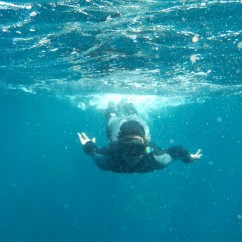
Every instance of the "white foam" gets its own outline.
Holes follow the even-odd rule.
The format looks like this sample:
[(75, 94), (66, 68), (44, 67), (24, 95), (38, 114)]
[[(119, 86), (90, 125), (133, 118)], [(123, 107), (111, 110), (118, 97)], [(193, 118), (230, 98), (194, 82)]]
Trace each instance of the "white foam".
[(163, 96), (164, 97), (153, 95), (140, 95), (136, 94), (134, 95), (109, 93), (105, 94), (101, 93), (97, 93), (89, 96), (85, 98), (81, 97), (69, 97), (73, 103), (75, 105), (80, 108), (84, 110), (88, 107), (95, 107), (96, 109), (103, 110), (107, 107), (109, 101), (114, 101), (112, 102), (118, 103), (123, 99), (130, 103), (133, 103), (139, 112), (140, 113), (144, 113), (144, 114), (152, 110), (156, 110), (163, 109), (170, 106), (177, 106), (184, 105), (185, 103), (185, 98), (181, 96), (172, 96), (174, 97), (166, 96), (167, 97)]
[(21, 5), (19, 5), (11, 3), (0, 1), (0, 9), (4, 9), (2, 10), (7, 9), (28, 9), (28, 10), (32, 8), (32, 6), (28, 4), (26, 5), (19, 4)]

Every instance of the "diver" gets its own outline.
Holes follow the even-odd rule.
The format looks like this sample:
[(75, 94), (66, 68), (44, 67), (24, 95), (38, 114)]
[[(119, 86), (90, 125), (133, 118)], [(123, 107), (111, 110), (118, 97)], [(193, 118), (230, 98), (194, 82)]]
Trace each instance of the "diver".
[(114, 102), (109, 102), (108, 106), (104, 113), (106, 120), (107, 118), (108, 124), (106, 130), (107, 136), (109, 140), (109, 144), (103, 148), (97, 147), (95, 138), (91, 139), (84, 133), (78, 133), (79, 138), (86, 154), (91, 156), (98, 167), (103, 170), (121, 173), (143, 173), (163, 169), (173, 161), (178, 159), (186, 163), (191, 163), (201, 158), (202, 154), (199, 148), (195, 154), (190, 154), (183, 146), (176, 146), (165, 149), (162, 149), (150, 142), (150, 135), (149, 128), (146, 122), (139, 116), (137, 111), (132, 103), (128, 103), (126, 100), (122, 100), (117, 106)]

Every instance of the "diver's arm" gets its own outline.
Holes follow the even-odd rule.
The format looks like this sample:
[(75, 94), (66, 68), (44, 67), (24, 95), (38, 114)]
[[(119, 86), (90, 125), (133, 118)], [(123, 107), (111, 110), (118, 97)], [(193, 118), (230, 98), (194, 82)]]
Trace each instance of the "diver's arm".
[(87, 142), (92, 141), (94, 144), (96, 142), (96, 138), (94, 138), (90, 139), (84, 132), (80, 133), (77, 133), (77, 134), (82, 145), (84, 146)]
[(185, 163), (190, 163), (195, 161), (201, 158), (202, 156), (201, 149), (198, 149), (196, 153), (194, 154), (190, 154), (184, 147), (180, 146), (175, 146), (167, 149), (167, 152), (172, 158), (174, 160), (178, 159), (184, 162)]
[(191, 156), (190, 154), (184, 147), (180, 146), (173, 146), (175, 147), (171, 147), (166, 150), (166, 154), (167, 153), (171, 156), (172, 160), (176, 160), (178, 159), (184, 162), (185, 163), (189, 163), (193, 161)]
[(190, 155), (192, 159), (192, 161), (194, 161), (200, 159), (202, 156), (202, 152), (201, 154), (202, 150), (200, 149), (199, 148), (195, 154), (190, 154)]
[(95, 142), (95, 138), (91, 139), (89, 139), (85, 133), (78, 133), (79, 138), (81, 143), (83, 146), (84, 152), (92, 157), (96, 165), (103, 170), (108, 170), (108, 161), (107, 163), (108, 155), (108, 150), (109, 149), (105, 148), (102, 149), (97, 146)]
[(163, 169), (173, 161), (177, 160), (178, 159), (184, 162), (185, 163), (190, 163), (201, 158), (202, 154), (200, 149), (194, 154), (190, 154), (184, 147), (180, 146), (173, 146), (175, 147), (171, 147), (165, 150), (160, 149), (157, 147), (153, 154), (154, 157), (157, 162), (156, 165), (157, 166), (156, 169)]

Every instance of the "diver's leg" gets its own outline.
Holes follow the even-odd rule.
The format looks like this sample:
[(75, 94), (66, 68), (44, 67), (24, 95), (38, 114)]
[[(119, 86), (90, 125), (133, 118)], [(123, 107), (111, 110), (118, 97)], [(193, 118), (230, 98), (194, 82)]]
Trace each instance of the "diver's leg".
[(123, 119), (124, 118), (120, 117), (113, 116), (113, 118), (112, 116), (108, 122), (107, 128), (106, 129), (106, 133), (107, 137), (109, 140), (114, 142), (118, 140), (118, 136), (120, 128), (121, 122), (122, 124)]
[(116, 116), (117, 116), (117, 110), (115, 102), (111, 101), (110, 100), (107, 107), (104, 111), (104, 116), (107, 121), (109, 121), (111, 117)]
[(136, 109), (133, 104), (134, 103), (125, 103), (123, 107), (124, 112), (125, 116), (134, 115), (134, 114), (138, 114), (137, 110)]
[(126, 98), (122, 98), (118, 104), (117, 105), (117, 116), (120, 117), (126, 117), (131, 115), (138, 114), (137, 110), (136, 109), (133, 104), (133, 103), (128, 102), (128, 99)]

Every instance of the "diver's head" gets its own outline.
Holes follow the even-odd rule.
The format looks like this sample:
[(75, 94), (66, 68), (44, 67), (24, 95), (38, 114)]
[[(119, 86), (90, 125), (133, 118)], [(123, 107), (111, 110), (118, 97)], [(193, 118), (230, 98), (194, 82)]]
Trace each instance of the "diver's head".
[(136, 163), (141, 160), (145, 152), (146, 147), (145, 132), (144, 128), (143, 127), (139, 122), (132, 120), (124, 122), (121, 126), (118, 137), (118, 141), (120, 149), (122, 156), (126, 161), (130, 162), (131, 165)]
[(133, 140), (132, 139), (132, 138), (135, 140), (139, 140), (144, 143), (145, 139), (145, 131), (143, 126), (138, 122), (134, 120), (130, 120), (125, 122), (121, 125), (118, 136), (118, 141), (120, 142), (124, 142), (128, 143)]

